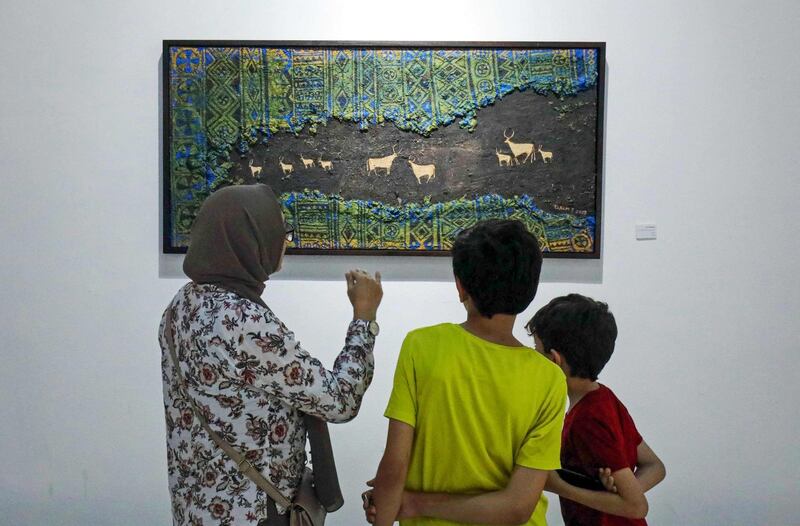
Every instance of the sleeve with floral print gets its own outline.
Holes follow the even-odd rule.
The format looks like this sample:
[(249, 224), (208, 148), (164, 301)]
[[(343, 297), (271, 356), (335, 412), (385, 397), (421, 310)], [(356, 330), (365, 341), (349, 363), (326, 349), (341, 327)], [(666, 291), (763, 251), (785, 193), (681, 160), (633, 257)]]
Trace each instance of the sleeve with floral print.
[(253, 317), (247, 317), (238, 328), (238, 345), (233, 349), (234, 367), (230, 373), (239, 381), (267, 392), (306, 414), (317, 416), (328, 422), (345, 422), (354, 418), (359, 411), (362, 399), (373, 377), (374, 367), (373, 347), (375, 339), (368, 330), (368, 323), (362, 320), (355, 320), (349, 324), (344, 347), (337, 357), (331, 370), (326, 369), (323, 364), (302, 348), (292, 332), (268, 311), (266, 317), (256, 321)]

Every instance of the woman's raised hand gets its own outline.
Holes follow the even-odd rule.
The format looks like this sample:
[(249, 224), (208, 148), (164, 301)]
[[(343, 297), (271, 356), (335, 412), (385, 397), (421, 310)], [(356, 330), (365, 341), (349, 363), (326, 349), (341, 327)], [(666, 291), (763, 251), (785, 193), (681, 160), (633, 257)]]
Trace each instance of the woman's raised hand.
[(371, 321), (376, 319), (377, 310), (383, 295), (380, 272), (376, 272), (374, 277), (365, 271), (360, 269), (348, 271), (345, 276), (347, 281), (347, 293), (354, 310), (354, 319), (362, 319)]

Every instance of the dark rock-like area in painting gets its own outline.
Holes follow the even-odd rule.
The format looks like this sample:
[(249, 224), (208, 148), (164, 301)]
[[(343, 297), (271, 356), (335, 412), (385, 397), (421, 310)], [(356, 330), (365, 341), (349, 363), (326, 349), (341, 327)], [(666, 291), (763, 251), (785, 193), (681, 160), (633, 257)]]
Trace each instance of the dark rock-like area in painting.
[[(529, 91), (511, 93), (493, 105), (478, 111), (478, 127), (471, 133), (454, 124), (436, 130), (428, 137), (397, 129), (391, 122), (360, 131), (355, 124), (333, 120), (312, 134), (305, 130), (297, 135), (282, 133), (270, 138), (267, 144), (253, 147), (244, 155), (234, 154), (232, 175), (250, 183), (257, 181), (270, 185), (278, 193), (307, 190), (318, 190), (327, 194), (339, 194), (346, 199), (371, 199), (389, 204), (435, 202), (497, 193), (506, 197), (528, 194), (544, 211), (594, 215), (595, 207), (597, 92), (593, 89), (570, 97), (545, 96)], [(536, 145), (535, 160), (521, 163), (501, 164), (497, 154), (511, 155), (512, 151), (504, 139), (504, 132), (510, 135), (513, 129), (513, 143)], [(383, 167), (368, 173), (368, 159), (391, 155), (393, 145), (398, 152), (388, 175)], [(419, 183), (409, 160), (419, 165), (435, 165), (435, 178), (422, 177)], [(552, 154), (550, 163), (543, 160), (539, 148)], [(253, 179), (250, 161), (261, 172)], [(326, 170), (318, 161), (332, 162)]]

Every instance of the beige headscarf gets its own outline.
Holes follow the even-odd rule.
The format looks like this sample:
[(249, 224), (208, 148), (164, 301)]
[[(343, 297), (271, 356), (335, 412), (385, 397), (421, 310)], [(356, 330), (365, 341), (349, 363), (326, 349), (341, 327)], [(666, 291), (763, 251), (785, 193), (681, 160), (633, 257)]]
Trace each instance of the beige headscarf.
[(201, 207), (191, 229), (190, 242), (183, 266), (184, 273), (195, 282), (213, 284), (232, 291), (259, 304), (264, 305), (261, 295), (269, 275), (276, 271), (280, 261), (285, 240), (285, 231), (280, 204), (272, 190), (265, 184), (226, 187), (217, 191), (207, 198)]

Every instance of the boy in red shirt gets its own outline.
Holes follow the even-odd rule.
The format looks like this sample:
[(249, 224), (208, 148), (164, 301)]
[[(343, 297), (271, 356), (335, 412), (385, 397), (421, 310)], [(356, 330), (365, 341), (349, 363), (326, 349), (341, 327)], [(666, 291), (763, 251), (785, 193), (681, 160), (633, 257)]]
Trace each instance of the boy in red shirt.
[(594, 478), (600, 477), (608, 491), (594, 491), (574, 486), (566, 482), (555, 472), (551, 472), (545, 489), (559, 495), (563, 519), (566, 526), (644, 526), (648, 507), (644, 493), (665, 478), (665, 466), (643, 440), (626, 408), (609, 388), (597, 382), (597, 377), (613, 353), (617, 331), (616, 323), (606, 304), (578, 294), (571, 294), (553, 300), (535, 314), (526, 327), (534, 338), (536, 349), (561, 367), (566, 376), (570, 405), (563, 426), (561, 460), (563, 468)]

